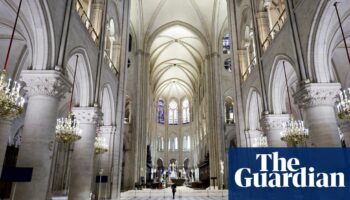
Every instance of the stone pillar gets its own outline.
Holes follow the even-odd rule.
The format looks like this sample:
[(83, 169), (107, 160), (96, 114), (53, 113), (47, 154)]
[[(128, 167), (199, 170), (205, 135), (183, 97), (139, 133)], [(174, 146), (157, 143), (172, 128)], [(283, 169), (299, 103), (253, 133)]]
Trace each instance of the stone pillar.
[(270, 28), (269, 27), (269, 22), (268, 13), (266, 12), (261, 12), (257, 13), (257, 18), (258, 26), (260, 34), (259, 33), (260, 39), (261, 44), (263, 44), (265, 40), (269, 37)]
[(99, 116), (99, 109), (95, 107), (77, 107), (73, 108), (73, 112), (76, 117), (80, 123), (80, 127), (82, 131), (82, 138), (74, 143), (74, 148), (72, 156), (71, 167), (70, 187), (69, 192), (69, 199), (89, 199), (90, 193), (93, 193), (93, 187), (95, 183), (94, 162), (94, 145), (96, 134), (96, 126)]
[(116, 115), (116, 124), (117, 124), (115, 137), (114, 140), (114, 147), (113, 169), (112, 173), (113, 177), (112, 184), (112, 199), (120, 199), (121, 178), (123, 157), (123, 146), (124, 134), (123, 130), (124, 126), (124, 121), (125, 100), (127, 77), (127, 68), (126, 68), (128, 60), (127, 54), (128, 48), (129, 27), (130, 11), (130, 1), (124, 0), (119, 1), (122, 8), (122, 12), (120, 13), (123, 17), (123, 21), (121, 21), (119, 29), (121, 34), (117, 41), (121, 46), (119, 54), (119, 67), (120, 71), (118, 78), (117, 100)]
[(246, 136), (249, 148), (250, 147), (257, 147), (256, 144), (257, 141), (260, 137), (262, 133), (261, 131), (257, 130), (249, 130), (245, 132), (246, 134)]
[(283, 130), (283, 124), (289, 120), (290, 116), (287, 114), (272, 114), (268, 115), (264, 115), (260, 121), (263, 131), (267, 137), (268, 146), (271, 147), (286, 147), (286, 143), (281, 140), (281, 133)]
[(335, 104), (336, 98), (341, 87), (339, 83), (310, 83), (304, 85), (294, 94), (294, 98), (296, 102), (304, 111), (304, 121), (306, 126), (309, 130), (309, 139), (312, 146), (319, 147), (338, 147), (341, 145), (339, 136), (338, 132), (337, 121), (335, 111)]
[(57, 111), (59, 100), (68, 89), (69, 82), (58, 71), (44, 71), (34, 70), (32, 71), (22, 71), (22, 78), (26, 85), (25, 89), (29, 97), (24, 124), (22, 139), (17, 162), (17, 167), (33, 167), (32, 181), (28, 183), (17, 183), (14, 199), (19, 200), (49, 199), (48, 194), (53, 153), (53, 149), (55, 137), (55, 128), (57, 117)]
[[(220, 190), (222, 186), (222, 181), (220, 178), (220, 162), (223, 158), (225, 153), (224, 138), (224, 130), (223, 132), (224, 124), (224, 120), (222, 114), (222, 105), (223, 101), (221, 93), (221, 81), (217, 68), (220, 57), (220, 55), (215, 52), (207, 57), (208, 62), (206, 68), (207, 66), (208, 94), (208, 111), (210, 114), (208, 118), (209, 123), (208, 126), (207, 134), (209, 153), (209, 159), (210, 177), (217, 177), (216, 184)], [(211, 186), (213, 186), (213, 182), (211, 180)]]
[(100, 36), (100, 33), (103, 13), (104, 5), (104, 0), (92, 0), (90, 18), (92, 24), (98, 36)]
[(96, 190), (98, 195), (99, 193), (99, 198), (102, 199), (110, 199), (111, 197), (111, 187), (110, 189), (111, 176), (113, 153), (113, 142), (115, 134), (115, 131), (116, 127), (114, 126), (103, 126), (101, 127), (100, 128), (102, 137), (104, 138), (107, 143), (109, 148), (107, 152), (98, 156), (97, 163), (97, 167), (95, 171), (96, 176), (100, 175), (100, 169), (102, 169), (102, 176), (107, 176), (108, 178), (108, 182), (106, 183), (102, 183), (100, 188), (98, 184)]
[(11, 135), (12, 121), (10, 120), (0, 119), (0, 177), (2, 173), (2, 170), (4, 162), (6, 151), (8, 143), (9, 137)]

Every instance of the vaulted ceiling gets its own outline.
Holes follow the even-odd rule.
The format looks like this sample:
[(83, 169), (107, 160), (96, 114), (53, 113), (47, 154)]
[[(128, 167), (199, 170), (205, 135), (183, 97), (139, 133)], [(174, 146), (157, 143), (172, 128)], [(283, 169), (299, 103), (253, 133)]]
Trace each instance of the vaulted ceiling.
[(196, 91), (198, 85), (201, 69), (201, 65), (208, 54), (210, 49), (215, 49), (219, 36), (222, 31), (227, 20), (227, 8), (225, 0), (135, 0), (131, 2), (131, 26), (137, 41), (138, 48), (145, 50), (150, 54), (151, 78), (152, 88), (155, 95), (159, 97), (168, 98), (181, 98), (185, 96), (191, 97)]

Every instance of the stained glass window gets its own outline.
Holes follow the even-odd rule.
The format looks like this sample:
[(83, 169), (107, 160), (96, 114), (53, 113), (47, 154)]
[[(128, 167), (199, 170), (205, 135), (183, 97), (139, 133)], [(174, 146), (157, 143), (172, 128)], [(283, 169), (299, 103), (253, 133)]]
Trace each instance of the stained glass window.
[(182, 119), (184, 124), (189, 123), (190, 121), (190, 112), (189, 103), (188, 99), (185, 99), (182, 104)]
[(232, 70), (232, 65), (231, 58), (227, 59), (224, 61), (224, 67), (227, 71), (231, 72)]
[(165, 120), (164, 115), (164, 100), (160, 99), (158, 102), (157, 109), (157, 117), (158, 123), (163, 124), (164, 124)]
[(175, 125), (173, 124), (178, 124), (178, 105), (175, 100), (172, 100), (169, 104), (169, 124)]
[(230, 44), (231, 42), (229, 34), (226, 34), (223, 38), (223, 53), (225, 54), (229, 54), (230, 52), (231, 46)]
[(184, 136), (183, 141), (183, 150), (185, 151), (189, 151), (191, 147), (191, 143), (190, 136)]

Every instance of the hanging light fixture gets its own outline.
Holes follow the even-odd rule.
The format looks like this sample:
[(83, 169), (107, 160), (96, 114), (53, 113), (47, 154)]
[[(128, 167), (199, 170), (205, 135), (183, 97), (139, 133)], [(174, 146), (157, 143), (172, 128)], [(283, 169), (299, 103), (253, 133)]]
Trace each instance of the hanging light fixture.
[[(291, 117), (289, 121), (283, 124), (284, 129), (281, 133), (281, 140), (285, 142), (286, 142), (287, 146), (291, 146), (294, 147), (305, 142), (309, 135), (308, 128), (307, 130), (304, 126), (304, 122), (301, 120), (294, 120), (293, 116), (291, 114)], [(289, 87), (288, 85), (286, 72), (285, 61), (283, 61), (283, 65), (285, 80), (287, 91), (289, 107), (290, 113), (292, 110), (290, 96)]]
[(25, 99), (21, 96), (20, 92), (21, 88), (21, 84), (15, 81), (12, 81), (7, 75), (7, 70), (9, 59), (15, 32), (19, 16), (20, 10), (22, 4), (22, 0), (20, 0), (17, 12), (14, 26), (12, 30), (12, 33), (9, 46), (8, 48), (6, 57), (4, 67), (2, 71), (0, 71), (0, 118), (5, 119), (14, 119), (24, 111), (23, 106), (24, 108)]
[[(349, 97), (350, 93), (350, 88), (343, 90), (339, 93), (339, 101), (337, 105), (337, 114), (340, 119), (346, 120), (350, 121), (350, 101)], [(339, 13), (337, 6), (338, 2), (336, 2), (332, 5), (334, 5), (336, 13), (341, 31), (343, 39), (344, 45), (345, 45), (345, 49), (349, 64), (350, 66), (350, 55), (349, 53), (343, 28)]]
[(72, 106), (74, 90), (75, 83), (79, 57), (77, 54), (76, 59), (76, 64), (73, 79), (72, 91), (70, 101), (70, 108), (69, 106), (70, 111), (67, 117), (65, 118), (61, 118), (57, 119), (56, 132), (56, 141), (64, 143), (72, 143), (76, 141), (81, 139), (81, 130), (79, 127), (79, 122), (76, 118), (72, 112)]
[(101, 154), (102, 154), (108, 151), (108, 145), (105, 138), (102, 136), (101, 132), (100, 127), (97, 127), (98, 133), (97, 131), (97, 136), (95, 137), (95, 141), (94, 145), (95, 153), (96, 155)]

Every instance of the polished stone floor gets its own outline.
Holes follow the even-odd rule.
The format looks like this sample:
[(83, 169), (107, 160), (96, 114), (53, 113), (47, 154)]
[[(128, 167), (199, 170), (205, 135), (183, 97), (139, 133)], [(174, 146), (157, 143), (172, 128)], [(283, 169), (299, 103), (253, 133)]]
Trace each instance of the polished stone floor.
[[(190, 188), (184, 187), (178, 187), (177, 190), (176, 194), (175, 199), (184, 200), (226, 200), (229, 198), (227, 197), (228, 193), (227, 190), (194, 190)], [(132, 191), (123, 192), (121, 195), (121, 200), (172, 200), (172, 195), (171, 190), (172, 189), (168, 188), (167, 189), (159, 190), (154, 190), (146, 189), (142, 190)]]

